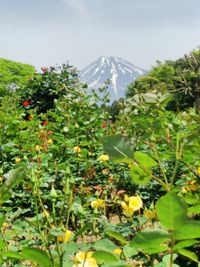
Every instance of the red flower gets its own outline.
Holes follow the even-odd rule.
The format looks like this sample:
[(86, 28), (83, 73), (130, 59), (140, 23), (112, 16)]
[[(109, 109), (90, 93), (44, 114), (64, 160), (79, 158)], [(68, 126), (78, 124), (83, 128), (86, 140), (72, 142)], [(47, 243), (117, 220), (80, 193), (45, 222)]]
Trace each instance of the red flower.
[(28, 101), (24, 101), (23, 104), (24, 107), (28, 106), (30, 103)]
[(102, 121), (101, 128), (106, 128), (107, 127), (107, 123), (104, 121), (103, 123)]
[(47, 120), (43, 121), (43, 126), (45, 126), (49, 123), (46, 121)]
[(48, 69), (47, 67), (41, 67), (42, 72), (45, 73), (49, 70)]

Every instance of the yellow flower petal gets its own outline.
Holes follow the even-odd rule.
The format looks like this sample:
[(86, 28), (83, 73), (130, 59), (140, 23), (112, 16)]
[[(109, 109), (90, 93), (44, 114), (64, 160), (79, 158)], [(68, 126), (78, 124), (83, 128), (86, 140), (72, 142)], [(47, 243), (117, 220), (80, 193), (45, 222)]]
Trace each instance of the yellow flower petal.
[(128, 207), (124, 209), (123, 210), (123, 214), (127, 217), (132, 217), (134, 213), (134, 210), (132, 208)]
[(113, 253), (117, 255), (121, 255), (122, 251), (122, 249), (118, 248), (117, 248), (113, 250)]
[(73, 232), (69, 230), (66, 230), (65, 233), (64, 239), (64, 243), (65, 243), (69, 242), (73, 234)]
[(109, 160), (109, 156), (104, 154), (102, 155), (98, 158), (100, 160), (98, 161), (105, 162)]
[(98, 266), (95, 259), (93, 258), (92, 257), (93, 252), (89, 251), (90, 252), (85, 252), (81, 251), (77, 253), (74, 259), (75, 263), (74, 265), (73, 263), (73, 267), (98, 267)]
[(130, 197), (129, 200), (129, 207), (133, 208), (134, 211), (136, 211), (142, 208), (143, 204), (143, 203), (140, 197), (138, 196), (133, 196), (135, 197)]
[(97, 199), (91, 202), (91, 206), (93, 209), (97, 208), (104, 207), (105, 203), (104, 200), (100, 199)]
[(79, 146), (75, 146), (74, 148), (73, 146), (73, 151), (76, 153), (80, 153), (81, 152), (81, 148)]
[(15, 161), (16, 165), (17, 163), (21, 162), (21, 158), (17, 157), (16, 156)]

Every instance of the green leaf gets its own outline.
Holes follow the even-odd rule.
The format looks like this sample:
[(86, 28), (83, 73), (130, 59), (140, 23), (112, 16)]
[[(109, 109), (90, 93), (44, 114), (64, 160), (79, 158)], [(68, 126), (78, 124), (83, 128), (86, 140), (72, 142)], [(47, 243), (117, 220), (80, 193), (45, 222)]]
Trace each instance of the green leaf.
[[(162, 262), (159, 263), (154, 266), (155, 267), (168, 267), (170, 266), (170, 262), (171, 256), (172, 255), (168, 254), (166, 255), (162, 258)], [(181, 267), (178, 265), (173, 263), (172, 267)], [(174, 254), (173, 257), (174, 261), (177, 257), (177, 254)]]
[(5, 248), (6, 245), (4, 241), (2, 240), (0, 240), (0, 249), (1, 251), (4, 247)]
[(63, 236), (64, 235), (62, 230), (59, 228), (53, 228), (51, 229), (50, 229), (49, 233), (53, 236), (59, 237), (57, 236)]
[(184, 197), (185, 202), (190, 205), (194, 205), (198, 204), (199, 200), (199, 199), (194, 197), (194, 195), (189, 195), (191, 196), (188, 195)]
[(130, 169), (130, 173), (132, 181), (135, 184), (145, 184), (149, 182), (152, 177), (151, 178), (151, 174), (150, 172), (148, 173), (146, 172), (138, 166), (134, 165), (132, 165)]
[(196, 254), (195, 253), (185, 249), (181, 249), (177, 251), (178, 253), (194, 261), (198, 263), (198, 258)]
[(110, 240), (106, 238), (106, 239), (99, 240), (96, 242), (95, 243), (93, 247), (97, 250), (102, 250), (106, 251), (111, 252), (116, 248), (118, 247)]
[(52, 264), (48, 256), (44, 251), (37, 248), (33, 248), (25, 247), (22, 250), (22, 256), (26, 259), (30, 260), (37, 263), (43, 267), (51, 267), (52, 265)]
[(114, 136), (110, 136), (104, 137), (102, 141), (104, 148), (105, 151), (109, 156), (112, 161), (116, 163), (129, 163), (133, 161), (133, 156), (134, 148), (130, 144), (126, 138), (120, 135), (116, 135)]
[(184, 241), (178, 242), (174, 247), (174, 251), (187, 247), (193, 246), (195, 244), (200, 242), (196, 240), (186, 240)]
[(90, 229), (91, 225), (91, 223), (87, 223), (83, 225), (83, 227), (76, 232), (73, 238), (73, 241), (76, 241), (79, 236), (83, 234), (83, 233), (89, 229)]
[(167, 231), (161, 230), (148, 229), (148, 230), (141, 231), (137, 233), (131, 242), (130, 245), (137, 248), (139, 250), (145, 252), (143, 253), (147, 253), (151, 254), (164, 252), (164, 251), (168, 250), (168, 246), (165, 244), (168, 240), (169, 242), (169, 235)]
[(152, 93), (146, 93), (142, 94), (143, 97), (145, 102), (149, 104), (154, 104), (158, 102), (157, 95)]
[(144, 167), (145, 169), (149, 169), (153, 167), (154, 166), (158, 165), (156, 161), (146, 153), (138, 151), (137, 150), (134, 154), (134, 158), (139, 164), (140, 165)]
[(191, 239), (200, 238), (200, 222), (198, 221), (186, 221), (181, 227), (174, 231), (174, 237), (176, 240), (180, 240)]
[(96, 259), (98, 263), (99, 262), (101, 264), (103, 263), (116, 262), (118, 261), (118, 257), (117, 257), (112, 253), (102, 250), (97, 250), (99, 251), (95, 251), (92, 255), (92, 257)]
[(20, 252), (12, 251), (6, 251), (1, 254), (3, 257), (18, 259), (21, 260), (23, 259), (23, 256), (20, 254), (18, 253)]
[(14, 186), (20, 182), (22, 178), (24, 178), (26, 172), (26, 168), (24, 167), (19, 167), (19, 168), (12, 170), (8, 173), (4, 175), (6, 179), (6, 180), (0, 190), (0, 203), (2, 203), (9, 199), (11, 195), (10, 196), (10, 191)]
[(66, 256), (71, 255), (73, 255), (77, 250), (78, 252), (79, 247), (78, 244), (74, 243), (68, 243), (70, 244), (64, 243), (62, 247), (63, 247), (64, 255), (68, 255)]
[(117, 240), (124, 244), (127, 244), (128, 242), (119, 232), (107, 229), (106, 228), (105, 233), (111, 237), (112, 237)]
[(0, 214), (0, 226), (1, 228), (6, 218), (6, 216), (2, 214)]
[[(166, 265), (168, 267), (170, 264), (171, 258), (171, 254), (166, 254), (168, 255), (163, 256), (162, 260)], [(175, 261), (177, 259), (178, 255), (174, 253), (173, 256), (173, 260)], [(173, 267), (178, 265), (174, 264), (173, 263)]]
[(193, 206), (188, 208), (188, 214), (196, 214), (200, 213), (200, 204)]
[(125, 245), (123, 248), (123, 252), (126, 258), (127, 257), (128, 258), (134, 256), (138, 254), (138, 250), (134, 247), (132, 245), (132, 247), (128, 245)]
[(70, 243), (68, 244), (64, 243), (62, 246), (63, 250), (63, 266), (72, 266), (73, 257), (72, 256), (77, 252), (79, 248), (78, 244), (74, 243)]
[(185, 203), (184, 203), (182, 199), (172, 192), (169, 192), (158, 200), (156, 204), (156, 209), (157, 215), (163, 227), (168, 228), (166, 229), (174, 230), (178, 228), (182, 225), (183, 225), (187, 218), (187, 207)]

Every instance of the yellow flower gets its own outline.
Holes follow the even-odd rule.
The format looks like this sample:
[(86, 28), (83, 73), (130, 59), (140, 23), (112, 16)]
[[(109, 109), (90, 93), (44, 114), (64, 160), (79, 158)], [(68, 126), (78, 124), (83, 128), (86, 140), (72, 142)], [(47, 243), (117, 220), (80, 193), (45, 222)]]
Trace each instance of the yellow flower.
[(127, 202), (129, 202), (129, 196), (127, 195), (124, 196), (124, 201)]
[(69, 230), (66, 230), (65, 232), (64, 239), (64, 243), (66, 243), (70, 241), (72, 236), (73, 236), (73, 232)]
[(142, 208), (143, 204), (143, 203), (140, 197), (138, 196), (132, 196), (134, 197), (129, 197), (129, 206), (135, 210), (133, 211), (136, 211)]
[(39, 145), (35, 145), (35, 151), (38, 152), (40, 151), (40, 146)]
[(143, 204), (143, 203), (140, 197), (138, 196), (134, 196), (128, 197), (126, 194), (125, 196), (124, 201), (121, 202), (121, 205), (123, 210), (123, 214), (128, 217), (131, 217), (134, 213), (136, 211), (142, 208)]
[(198, 167), (197, 170), (197, 174), (200, 175), (200, 167)]
[(21, 161), (21, 158), (17, 157), (16, 156), (15, 161), (16, 165), (18, 163)]
[(53, 144), (53, 140), (52, 139), (48, 139), (47, 142), (49, 145)]
[(100, 199), (95, 199), (97, 200), (93, 200), (91, 203), (91, 207), (94, 209), (97, 208), (95, 209), (99, 208), (104, 207), (105, 203), (104, 200)]
[(3, 180), (3, 177), (1, 175), (0, 177), (0, 182), (4, 181)]
[(122, 251), (120, 248), (117, 248), (113, 250), (113, 253), (117, 255), (121, 255)]
[(105, 154), (101, 155), (98, 159), (100, 160), (98, 161), (105, 162), (109, 160), (109, 156)]
[(81, 252), (78, 252), (74, 258), (74, 262), (75, 262), (72, 267), (98, 267), (96, 260), (93, 258), (92, 257), (93, 252), (89, 251), (90, 252), (85, 252), (79, 251)]
[(131, 207), (129, 207), (124, 201), (120, 203), (122, 204), (121, 205), (123, 209), (123, 214), (127, 217), (131, 217), (133, 215), (134, 211)]
[(74, 148), (73, 146), (73, 151), (76, 153), (80, 153), (81, 152), (81, 148), (79, 146), (75, 146)]
[(64, 234), (62, 235), (64, 236), (59, 236), (57, 237), (57, 241), (60, 242), (66, 243), (69, 242), (73, 234), (73, 232), (69, 230), (66, 230)]
[(154, 210), (145, 210), (144, 213), (144, 215), (146, 218), (151, 220), (156, 218), (156, 211)]

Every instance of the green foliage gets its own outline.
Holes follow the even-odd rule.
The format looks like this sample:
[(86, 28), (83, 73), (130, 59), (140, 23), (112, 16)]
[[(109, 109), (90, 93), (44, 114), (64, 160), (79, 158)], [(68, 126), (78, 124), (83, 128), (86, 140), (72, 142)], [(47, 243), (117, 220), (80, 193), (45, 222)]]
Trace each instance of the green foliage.
[(51, 262), (48, 256), (45, 252), (41, 250), (36, 248), (32, 248), (24, 247), (22, 251), (22, 256), (26, 259), (28, 259), (39, 264), (40, 264), (41, 267), (49, 267), (51, 266)]
[(168, 104), (167, 108), (171, 110), (184, 110), (189, 107), (195, 106), (196, 113), (199, 113), (200, 107), (200, 85), (199, 81), (200, 75), (200, 50), (197, 49), (177, 60), (173, 61), (167, 61), (163, 64), (159, 62), (147, 75), (138, 79), (128, 86), (127, 91), (127, 97), (131, 97), (137, 94), (150, 93), (161, 93), (172, 92), (173, 98)]
[(63, 64), (61, 67), (56, 68), (52, 67), (48, 69), (49, 68), (42, 68), (42, 73), (35, 73), (33, 77), (29, 81), (26, 85), (21, 92), (21, 100), (23, 104), (26, 100), (28, 102), (27, 109), (31, 109), (36, 108), (38, 114), (45, 113), (49, 110), (54, 109), (55, 107), (56, 100), (66, 98), (70, 95), (80, 98), (83, 93), (83, 88), (81, 88), (78, 79), (78, 75), (76, 70), (71, 66)]
[(150, 230), (146, 230), (138, 232), (135, 236), (131, 242), (131, 246), (135, 247), (145, 253), (151, 254), (164, 252), (165, 251), (169, 249), (167, 245), (165, 243), (170, 240), (168, 239), (170, 238), (168, 232), (163, 230), (157, 229), (158, 230), (148, 229)]
[(187, 216), (187, 208), (185, 203), (175, 194), (171, 192), (168, 193), (168, 194), (162, 197), (157, 201), (156, 208), (157, 214), (162, 226), (170, 230), (174, 230), (178, 228), (183, 225), (186, 220)]
[(19, 167), (19, 168), (9, 171), (10, 172), (4, 175), (6, 180), (5, 181), (1, 187), (0, 190), (0, 204), (1, 204), (7, 200), (11, 197), (11, 191), (14, 186), (22, 180), (25, 176), (26, 168), (24, 167)]
[(16, 62), (6, 59), (0, 58), (0, 97), (2, 97), (9, 94), (14, 92), (18, 89), (30, 79), (33, 75), (35, 71), (34, 67), (30, 65)]
[[(0, 109), (0, 190), (1, 196), (0, 219), (0, 263), (1, 267), (44, 266), (60, 267), (85, 265), (90, 267), (91, 261), (95, 267), (124, 267), (135, 266), (188, 267), (198, 263), (200, 231), (199, 219), (200, 187), (199, 181), (200, 169), (200, 137), (199, 118), (193, 110), (176, 114), (165, 109), (170, 98), (169, 94), (143, 92), (124, 102), (115, 122), (111, 121), (106, 105), (96, 106), (99, 100), (97, 96), (87, 94), (83, 85), (78, 82), (76, 71), (68, 65), (57, 69), (42, 69), (42, 73), (35, 74), (28, 87), (11, 97), (4, 97)], [(155, 73), (156, 78), (150, 82), (157, 84), (158, 79), (163, 80), (169, 71), (168, 80), (174, 75), (173, 69), (167, 67)]]
[(133, 153), (133, 149), (129, 143), (127, 142), (126, 138), (119, 135), (115, 135), (117, 136), (110, 136), (104, 137), (102, 141), (104, 146), (104, 149), (111, 159), (112, 160), (115, 162), (119, 162), (130, 163), (132, 162)]

